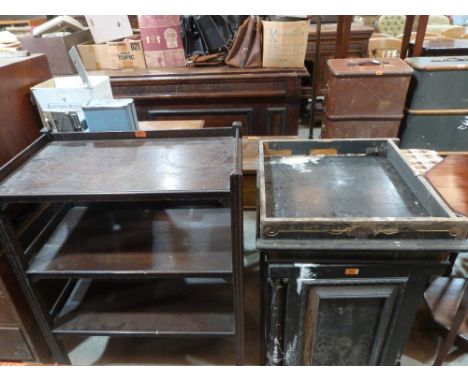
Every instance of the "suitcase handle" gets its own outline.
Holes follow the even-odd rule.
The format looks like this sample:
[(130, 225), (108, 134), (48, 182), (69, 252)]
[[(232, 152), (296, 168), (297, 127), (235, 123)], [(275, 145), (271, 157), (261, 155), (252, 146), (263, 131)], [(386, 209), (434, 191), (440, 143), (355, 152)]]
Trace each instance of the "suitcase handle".
[(468, 56), (466, 57), (451, 57), (440, 59), (432, 59), (431, 62), (463, 62), (468, 61)]
[(380, 65), (378, 66), (390, 64), (389, 63), (388, 61), (380, 61), (376, 59), (371, 59), (373, 60), (368, 60), (357, 62), (352, 61), (348, 62), (347, 66), (374, 66), (378, 65)]

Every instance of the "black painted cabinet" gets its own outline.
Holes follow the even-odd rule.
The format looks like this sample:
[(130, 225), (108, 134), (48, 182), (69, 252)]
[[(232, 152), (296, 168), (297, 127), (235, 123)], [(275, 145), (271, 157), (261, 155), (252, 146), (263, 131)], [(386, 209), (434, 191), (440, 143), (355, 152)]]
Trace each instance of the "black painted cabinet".
[(368, 262), (335, 264), (323, 263), (270, 261), (263, 259), (265, 329), (266, 363), (270, 365), (392, 365), (398, 362), (411, 327), (422, 292), (431, 273), (443, 269), (443, 265), (437, 262), (429, 261), (425, 264), (388, 262), (376, 263)]

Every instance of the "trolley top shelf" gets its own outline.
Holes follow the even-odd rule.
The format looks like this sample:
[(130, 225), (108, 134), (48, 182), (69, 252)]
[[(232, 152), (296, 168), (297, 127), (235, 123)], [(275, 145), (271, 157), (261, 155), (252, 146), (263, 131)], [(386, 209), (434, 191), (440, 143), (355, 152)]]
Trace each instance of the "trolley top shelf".
[[(194, 133), (195, 136), (175, 137), (149, 137), (142, 139), (130, 134), (108, 135), (79, 133), (81, 134), (60, 134), (61, 138), (42, 137), (0, 171), (0, 201), (67, 200), (101, 200), (140, 199), (176, 194), (210, 194), (230, 192), (230, 176), (236, 169), (239, 153), (236, 148), (238, 139), (228, 136), (200, 136), (202, 133)], [(232, 131), (231, 129), (217, 129)]]

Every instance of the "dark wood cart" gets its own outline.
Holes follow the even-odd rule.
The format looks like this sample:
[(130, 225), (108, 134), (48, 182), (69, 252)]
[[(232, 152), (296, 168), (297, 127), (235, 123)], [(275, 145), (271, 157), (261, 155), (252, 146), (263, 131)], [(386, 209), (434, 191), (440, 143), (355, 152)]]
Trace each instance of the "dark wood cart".
[[(69, 358), (60, 340), (61, 336), (130, 336), (163, 337), (225, 336), (234, 338), (237, 364), (242, 364), (244, 355), (243, 278), (242, 245), (242, 173), (240, 127), (231, 128), (127, 133), (76, 133), (43, 135), (0, 170), (0, 202), (5, 206), (20, 203), (47, 203), (55, 207), (55, 213), (26, 248), (16, 235), (7, 216), (2, 212), (0, 216), (0, 233), (7, 257), (24, 292), (55, 358), (58, 363), (70, 363)], [(63, 289), (54, 302), (41, 293), (40, 282), (53, 279), (66, 281)]]
[(392, 140), (344, 140), (298, 141), (271, 140), (259, 142), (259, 222), (257, 246), (262, 253), (262, 270), (265, 361), (271, 365), (393, 365), (398, 363), (411, 328), (415, 313), (430, 276), (444, 271), (448, 252), (467, 250), (468, 219), (456, 217), (424, 179), (416, 177)]

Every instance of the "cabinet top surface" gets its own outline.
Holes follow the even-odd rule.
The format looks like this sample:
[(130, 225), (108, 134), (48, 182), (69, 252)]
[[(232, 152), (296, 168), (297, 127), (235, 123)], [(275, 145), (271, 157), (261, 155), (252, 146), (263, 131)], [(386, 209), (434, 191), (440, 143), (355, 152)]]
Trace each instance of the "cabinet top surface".
[(187, 77), (220, 76), (230, 77), (241, 76), (250, 76), (255, 77), (260, 76), (299, 77), (308, 76), (308, 72), (304, 67), (298, 68), (233, 68), (226, 65), (221, 66), (209, 67), (191, 67), (169, 68), (145, 69), (102, 70), (89, 71), (89, 75), (106, 75), (111, 77), (111, 79), (117, 80), (121, 78), (130, 79), (160, 78), (162, 79), (170, 77)]
[(198, 138), (174, 139), (170, 138), (158, 139), (121, 139), (99, 140), (53, 141), (45, 146), (15, 171), (0, 184), (0, 198), (55, 196), (155, 194), (178, 192), (229, 191), (230, 182), (229, 177), (233, 171), (235, 139), (230, 137), (206, 137)]
[(12, 65), (22, 62), (34, 59), (40, 56), (46, 56), (42, 54), (32, 54), (32, 55), (24, 57), (6, 57), (0, 58), (0, 68), (6, 67)]

